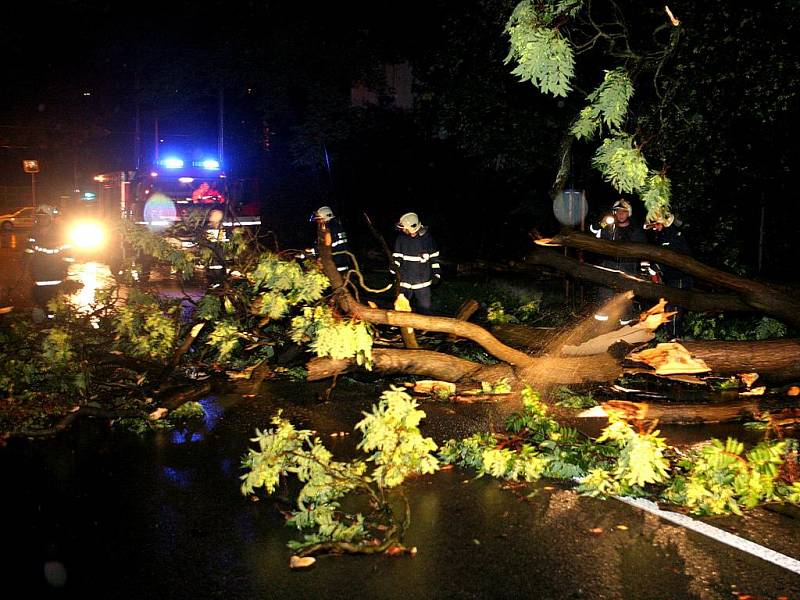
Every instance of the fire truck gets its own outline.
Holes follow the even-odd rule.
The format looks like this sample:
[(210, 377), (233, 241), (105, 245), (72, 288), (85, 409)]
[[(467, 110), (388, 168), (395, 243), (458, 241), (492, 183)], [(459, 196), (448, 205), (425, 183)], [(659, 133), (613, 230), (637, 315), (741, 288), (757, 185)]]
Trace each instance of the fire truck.
[[(260, 224), (260, 203), (248, 199), (258, 196), (246, 180), (229, 181), (217, 160), (213, 158), (188, 161), (173, 155), (159, 160), (149, 168), (132, 171), (120, 171), (100, 174), (94, 177), (98, 185), (95, 214), (107, 224), (121, 218), (147, 226), (154, 232), (161, 233), (186, 248), (192, 247), (199, 227), (206, 227), (212, 214), (223, 218), (214, 222), (217, 240), (226, 240), (231, 230), (238, 227), (257, 228)], [(149, 269), (146, 265), (143, 270), (148, 273)]]
[(186, 163), (178, 157), (170, 157), (159, 161), (149, 169), (104, 173), (93, 177), (98, 182), (97, 207), (98, 216), (106, 219), (123, 218), (156, 228), (183, 222), (190, 216), (216, 208), (224, 211), (227, 227), (240, 226), (251, 227), (260, 225), (260, 207), (258, 202), (246, 199), (248, 181), (241, 179), (231, 184), (215, 159), (208, 159)]

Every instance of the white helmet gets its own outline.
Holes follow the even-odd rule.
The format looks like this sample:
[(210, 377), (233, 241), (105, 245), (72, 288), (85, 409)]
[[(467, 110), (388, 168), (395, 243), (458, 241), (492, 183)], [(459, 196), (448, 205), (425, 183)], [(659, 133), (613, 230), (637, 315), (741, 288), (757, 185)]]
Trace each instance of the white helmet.
[(327, 222), (334, 218), (334, 214), (332, 210), (329, 206), (322, 206), (315, 211), (312, 215), (312, 220), (318, 219), (324, 222)]
[(648, 222), (651, 226), (654, 224), (659, 223), (665, 227), (669, 227), (674, 223), (675, 219), (674, 215), (670, 213), (663, 213), (657, 212), (648, 218)]
[(397, 225), (398, 229), (404, 230), (410, 233), (416, 233), (423, 227), (416, 213), (410, 212), (401, 216)]
[(632, 209), (631, 205), (628, 201), (623, 198), (618, 199), (612, 206), (612, 212), (619, 210), (626, 210), (631, 218), (632, 214)]

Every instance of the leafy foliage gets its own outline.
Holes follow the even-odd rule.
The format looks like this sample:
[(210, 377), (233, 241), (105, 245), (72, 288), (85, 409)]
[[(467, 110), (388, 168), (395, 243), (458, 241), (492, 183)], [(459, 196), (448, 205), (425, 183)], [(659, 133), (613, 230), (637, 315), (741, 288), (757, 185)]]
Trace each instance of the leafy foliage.
[(603, 122), (611, 129), (616, 130), (620, 129), (627, 114), (630, 99), (634, 92), (632, 83), (626, 71), (622, 67), (605, 72), (604, 80), (600, 86), (587, 97), (589, 105), (580, 112), (578, 120), (572, 126), (571, 133), (577, 138), (592, 138), (600, 127)]
[(512, 390), (511, 385), (507, 378), (502, 378), (494, 383), (482, 381), (481, 384), (481, 389), (482, 393), (491, 395), (496, 394), (509, 394)]
[(542, 92), (564, 97), (571, 89), (570, 82), (574, 75), (574, 54), (571, 46), (558, 29), (547, 26), (555, 16), (551, 6), (547, 6), (543, 12), (539, 10), (541, 5), (530, 0), (523, 0), (514, 10), (506, 26), (506, 31), (510, 40), (510, 49), (504, 63), (516, 61), (517, 65), (511, 72), (523, 81), (530, 81)]
[[(614, 28), (626, 29), (620, 21), (599, 25), (599, 21), (588, 17), (589, 32), (585, 34), (592, 39), (584, 47), (593, 47), (598, 39), (607, 39), (611, 46), (610, 56), (625, 57), (625, 64), (604, 71), (603, 81), (586, 97), (587, 104), (579, 113), (569, 132), (578, 139), (592, 139), (605, 126), (610, 134), (595, 152), (592, 163), (601, 173), (604, 179), (621, 193), (641, 193), (649, 216), (669, 211), (669, 182), (663, 173), (657, 174), (650, 169), (641, 149), (634, 144), (633, 135), (623, 132), (623, 126), (628, 119), (630, 102), (635, 92), (631, 74), (649, 68), (658, 73), (665, 59), (674, 48), (669, 46), (651, 54), (633, 54), (627, 32), (619, 36)], [(530, 80), (543, 93), (551, 93), (555, 96), (566, 96), (571, 89), (570, 82), (575, 74), (573, 46), (561, 33), (562, 27), (572, 23), (579, 29), (575, 19), (584, 7), (582, 2), (570, 3), (535, 2), (524, 0), (515, 7), (505, 30), (510, 39), (510, 49), (505, 62), (517, 61), (517, 67), (511, 72), (525, 81)], [(625, 38), (629, 49), (625, 52), (616, 51), (615, 46), (619, 37)], [(591, 4), (586, 4), (587, 12), (592, 12)]]
[(225, 320), (216, 323), (212, 331), (208, 336), (206, 343), (217, 350), (218, 358), (223, 361), (229, 357), (238, 346), (243, 335), (240, 331), (237, 324), (229, 320)]
[[(408, 476), (436, 472), (439, 463), (431, 453), (438, 447), (431, 439), (422, 437), (418, 425), (425, 415), (407, 393), (399, 387), (382, 393), (381, 399), (356, 427), (364, 435), (358, 446), (361, 450), (372, 453), (367, 459), (344, 462), (335, 461), (332, 455), (310, 430), (298, 430), (279, 413), (272, 420), (273, 429), (256, 432), (257, 449), (250, 449), (243, 460), (242, 494), (252, 494), (258, 487), (264, 487), (268, 493), (274, 492), (282, 478), (293, 475), (303, 484), (296, 501), (296, 507), (287, 523), (306, 533), (302, 541), (290, 543), (290, 547), (301, 551), (321, 543), (362, 543), (366, 549), (367, 534), (377, 537), (392, 536), (400, 524), (400, 519), (395, 515), (389, 491), (399, 486)], [(372, 514), (344, 513), (340, 510), (342, 499), (351, 494), (366, 497), (374, 507)], [(368, 462), (374, 463), (375, 467), (368, 475)]]
[[(638, 433), (625, 421), (619, 416), (612, 413), (609, 417), (609, 424), (604, 430), (601, 436), (595, 442), (599, 444), (607, 440), (619, 448), (619, 455), (612, 474), (615, 480), (619, 482), (621, 491), (628, 494), (647, 484), (662, 483), (668, 478), (669, 463), (664, 454), (666, 445), (663, 438), (658, 437), (659, 431), (643, 433)], [(591, 489), (585, 486), (580, 491), (586, 491)]]
[(190, 279), (194, 273), (195, 257), (189, 252), (171, 243), (166, 236), (156, 235), (144, 226), (124, 219), (119, 222), (119, 236), (127, 242), (133, 250), (166, 262), (173, 266), (179, 276), (184, 280)]
[(685, 473), (676, 477), (664, 495), (668, 500), (688, 507), (693, 512), (700, 514), (724, 514), (730, 512), (741, 514), (743, 508), (752, 508), (762, 503), (779, 500), (781, 487), (777, 479), (787, 448), (787, 441), (765, 441), (746, 453), (742, 442), (729, 438), (725, 443), (715, 439), (694, 450), (691, 456), (679, 464), (685, 468)]
[(544, 477), (578, 480), (578, 491), (586, 495), (603, 498), (615, 495), (643, 496), (653, 494), (686, 507), (692, 512), (703, 514), (741, 513), (742, 508), (750, 508), (766, 502), (797, 502), (800, 497), (800, 483), (782, 470), (787, 460), (796, 467), (796, 440), (764, 441), (745, 454), (742, 443), (730, 438), (725, 444), (715, 439), (683, 456), (667, 445), (657, 430), (637, 431), (618, 414), (610, 413), (608, 424), (596, 440), (581, 439), (575, 431), (561, 426), (547, 414), (547, 407), (529, 387), (523, 393), (524, 410), (509, 417), (506, 424), (508, 434), (475, 434), (463, 440), (449, 440), (440, 451), (441, 461), (504, 479), (532, 481)]
[(603, 174), (604, 179), (610, 183), (619, 191), (623, 193), (639, 192), (645, 184), (648, 173), (648, 168), (645, 160), (639, 149), (634, 147), (632, 137), (625, 135), (620, 135), (610, 138), (606, 138), (596, 152), (592, 162)]
[(782, 338), (787, 336), (787, 328), (783, 323), (769, 317), (737, 317), (723, 314), (688, 312), (685, 321), (685, 326), (687, 333), (696, 339), (718, 340), (745, 340), (756, 339), (761, 340)]
[(310, 304), (320, 300), (325, 289), (330, 285), (326, 277), (316, 268), (303, 269), (297, 262), (283, 260), (273, 254), (266, 253), (261, 255), (254, 269), (247, 276), (254, 291), (261, 293), (260, 300), (253, 305), (257, 313), (275, 319), (283, 318), (291, 307), (301, 304)]
[(641, 195), (646, 211), (646, 219), (650, 220), (654, 220), (664, 216), (669, 213), (671, 194), (671, 182), (667, 177), (660, 173), (651, 173), (648, 177)]
[(436, 472), (439, 463), (431, 453), (438, 448), (431, 438), (423, 438), (418, 427), (420, 422), (425, 416), (424, 412), (417, 409), (418, 405), (402, 388), (393, 386), (389, 390), (384, 392), (378, 405), (373, 407), (372, 413), (366, 414), (364, 419), (355, 425), (355, 429), (362, 432), (363, 438), (357, 447), (366, 452), (373, 452), (367, 460), (378, 465), (373, 472), (373, 479), (380, 487), (389, 488), (397, 486), (410, 475), (416, 473), (424, 474)]
[(592, 393), (582, 394), (574, 391), (567, 387), (561, 386), (552, 392), (558, 406), (574, 409), (584, 409), (593, 407), (598, 405), (597, 400), (593, 397)]
[(333, 312), (328, 306), (304, 307), (302, 314), (292, 318), (292, 339), (297, 342), (308, 342), (311, 349), (319, 356), (328, 356), (335, 359), (355, 358), (358, 364), (370, 370), (372, 363), (372, 343), (373, 339), (371, 327), (368, 323), (353, 319), (344, 319), (335, 317)]
[(124, 306), (119, 306), (113, 320), (117, 338), (117, 346), (135, 356), (156, 359), (162, 359), (170, 355), (174, 348), (180, 326), (177, 317), (178, 307), (164, 302), (155, 296), (133, 288)]

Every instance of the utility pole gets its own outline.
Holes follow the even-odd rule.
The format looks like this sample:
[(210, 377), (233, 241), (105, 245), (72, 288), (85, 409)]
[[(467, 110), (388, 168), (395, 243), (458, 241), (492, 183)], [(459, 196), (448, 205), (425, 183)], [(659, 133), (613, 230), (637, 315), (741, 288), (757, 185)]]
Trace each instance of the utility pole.
[(218, 100), (218, 161), (223, 169), (225, 165), (224, 160), (224, 90), (222, 86), (220, 86)]

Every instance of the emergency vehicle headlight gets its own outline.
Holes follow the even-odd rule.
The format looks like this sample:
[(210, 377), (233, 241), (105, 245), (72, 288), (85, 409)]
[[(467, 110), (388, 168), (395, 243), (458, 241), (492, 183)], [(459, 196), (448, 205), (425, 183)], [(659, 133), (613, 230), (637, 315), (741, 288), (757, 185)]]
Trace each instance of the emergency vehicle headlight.
[(71, 230), (70, 239), (74, 247), (85, 249), (93, 249), (101, 247), (105, 241), (105, 228), (99, 223), (95, 221), (82, 221), (75, 224)]

